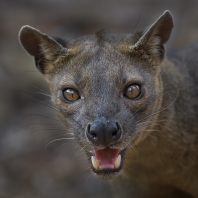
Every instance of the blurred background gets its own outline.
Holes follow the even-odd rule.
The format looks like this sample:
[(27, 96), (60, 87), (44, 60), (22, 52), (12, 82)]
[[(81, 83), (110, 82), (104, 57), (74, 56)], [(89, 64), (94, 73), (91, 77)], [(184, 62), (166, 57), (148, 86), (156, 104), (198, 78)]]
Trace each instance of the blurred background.
[(169, 9), (172, 13), (174, 17), (175, 26), (170, 40), (168, 45), (177, 48), (185, 45), (198, 39), (198, 0), (113, 0), (115, 1), (103, 0), (98, 1), (90, 0), (0, 0), (0, 198), (93, 198), (107, 198), (111, 197), (109, 184), (95, 178), (91, 173), (85, 156), (74, 140), (56, 141), (48, 145), (47, 144), (50, 140), (57, 139), (64, 134), (64, 129), (56, 119), (52, 108), (46, 106), (50, 98), (41, 93), (49, 93), (48, 86), (40, 73), (35, 69), (32, 58), (25, 53), (18, 41), (18, 33), (21, 26), (28, 24), (51, 36), (57, 36), (65, 38), (74, 38), (81, 35), (87, 34), (91, 34), (103, 28), (113, 32), (131, 33), (135, 30), (141, 30), (145, 28), (155, 21), (165, 10)]

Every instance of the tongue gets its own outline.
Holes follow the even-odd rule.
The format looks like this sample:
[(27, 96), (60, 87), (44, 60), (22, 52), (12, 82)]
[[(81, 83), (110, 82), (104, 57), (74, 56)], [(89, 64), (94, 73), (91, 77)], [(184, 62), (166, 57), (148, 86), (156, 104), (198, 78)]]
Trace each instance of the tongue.
[(114, 164), (116, 159), (117, 158), (119, 153), (119, 149), (114, 149), (106, 148), (102, 150), (96, 150), (95, 153), (95, 157), (99, 162), (99, 166), (102, 168), (114, 168)]

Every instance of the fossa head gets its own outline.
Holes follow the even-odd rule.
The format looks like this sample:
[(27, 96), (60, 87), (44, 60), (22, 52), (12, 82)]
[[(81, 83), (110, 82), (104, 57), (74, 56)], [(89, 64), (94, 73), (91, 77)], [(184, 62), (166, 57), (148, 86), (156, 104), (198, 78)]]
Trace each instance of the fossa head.
[(159, 87), (155, 85), (160, 85), (160, 65), (164, 58), (165, 52), (164, 45), (169, 39), (173, 25), (172, 17), (169, 11), (166, 11), (157, 19), (158, 20), (143, 32), (132, 34), (112, 34), (102, 30), (93, 35), (84, 36), (67, 42), (58, 38), (52, 38), (29, 26), (23, 26), (20, 31), (19, 38), (22, 45), (27, 52), (34, 57), (36, 67), (45, 77), (49, 83), (51, 90), (52, 98), (52, 102), (60, 119), (65, 123), (66, 130), (73, 132), (78, 142), (86, 153), (92, 169), (95, 174), (104, 178), (111, 178), (120, 173), (125, 162), (125, 151), (129, 148), (131, 143), (135, 144), (139, 142), (139, 133), (143, 130), (138, 127), (138, 123), (142, 120), (155, 119), (147, 115), (151, 115), (156, 106), (160, 105), (161, 100), (156, 98), (160, 91)]

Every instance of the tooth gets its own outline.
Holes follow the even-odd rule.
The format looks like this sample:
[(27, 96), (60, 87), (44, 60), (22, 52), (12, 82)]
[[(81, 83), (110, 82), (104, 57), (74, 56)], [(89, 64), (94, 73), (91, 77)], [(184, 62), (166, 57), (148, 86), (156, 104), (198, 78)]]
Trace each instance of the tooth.
[(114, 166), (115, 168), (119, 168), (121, 163), (121, 155), (118, 155), (118, 156), (115, 161)]
[(99, 169), (99, 161), (93, 156), (91, 156), (91, 159), (93, 167), (97, 170)]

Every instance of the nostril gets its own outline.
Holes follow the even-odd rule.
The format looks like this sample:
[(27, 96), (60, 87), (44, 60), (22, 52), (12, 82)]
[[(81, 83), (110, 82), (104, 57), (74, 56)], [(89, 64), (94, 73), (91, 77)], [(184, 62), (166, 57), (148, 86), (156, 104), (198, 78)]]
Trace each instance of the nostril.
[(116, 125), (112, 133), (112, 138), (115, 140), (113, 141), (117, 140), (116, 141), (121, 137), (121, 132), (120, 127), (118, 122), (115, 122), (115, 126)]
[(97, 140), (97, 131), (95, 131), (93, 126), (91, 127), (90, 123), (87, 128), (87, 133), (88, 139), (96, 141), (94, 140)]
[(120, 130), (120, 128), (118, 122), (116, 120), (116, 125), (118, 130)]
[(112, 133), (112, 135), (114, 139), (117, 135), (118, 130), (117, 132), (117, 130)]
[(97, 138), (97, 134), (95, 132), (91, 131), (90, 133), (94, 140)]
[(90, 128), (91, 127), (89, 123), (87, 127), (87, 134), (91, 135)]

